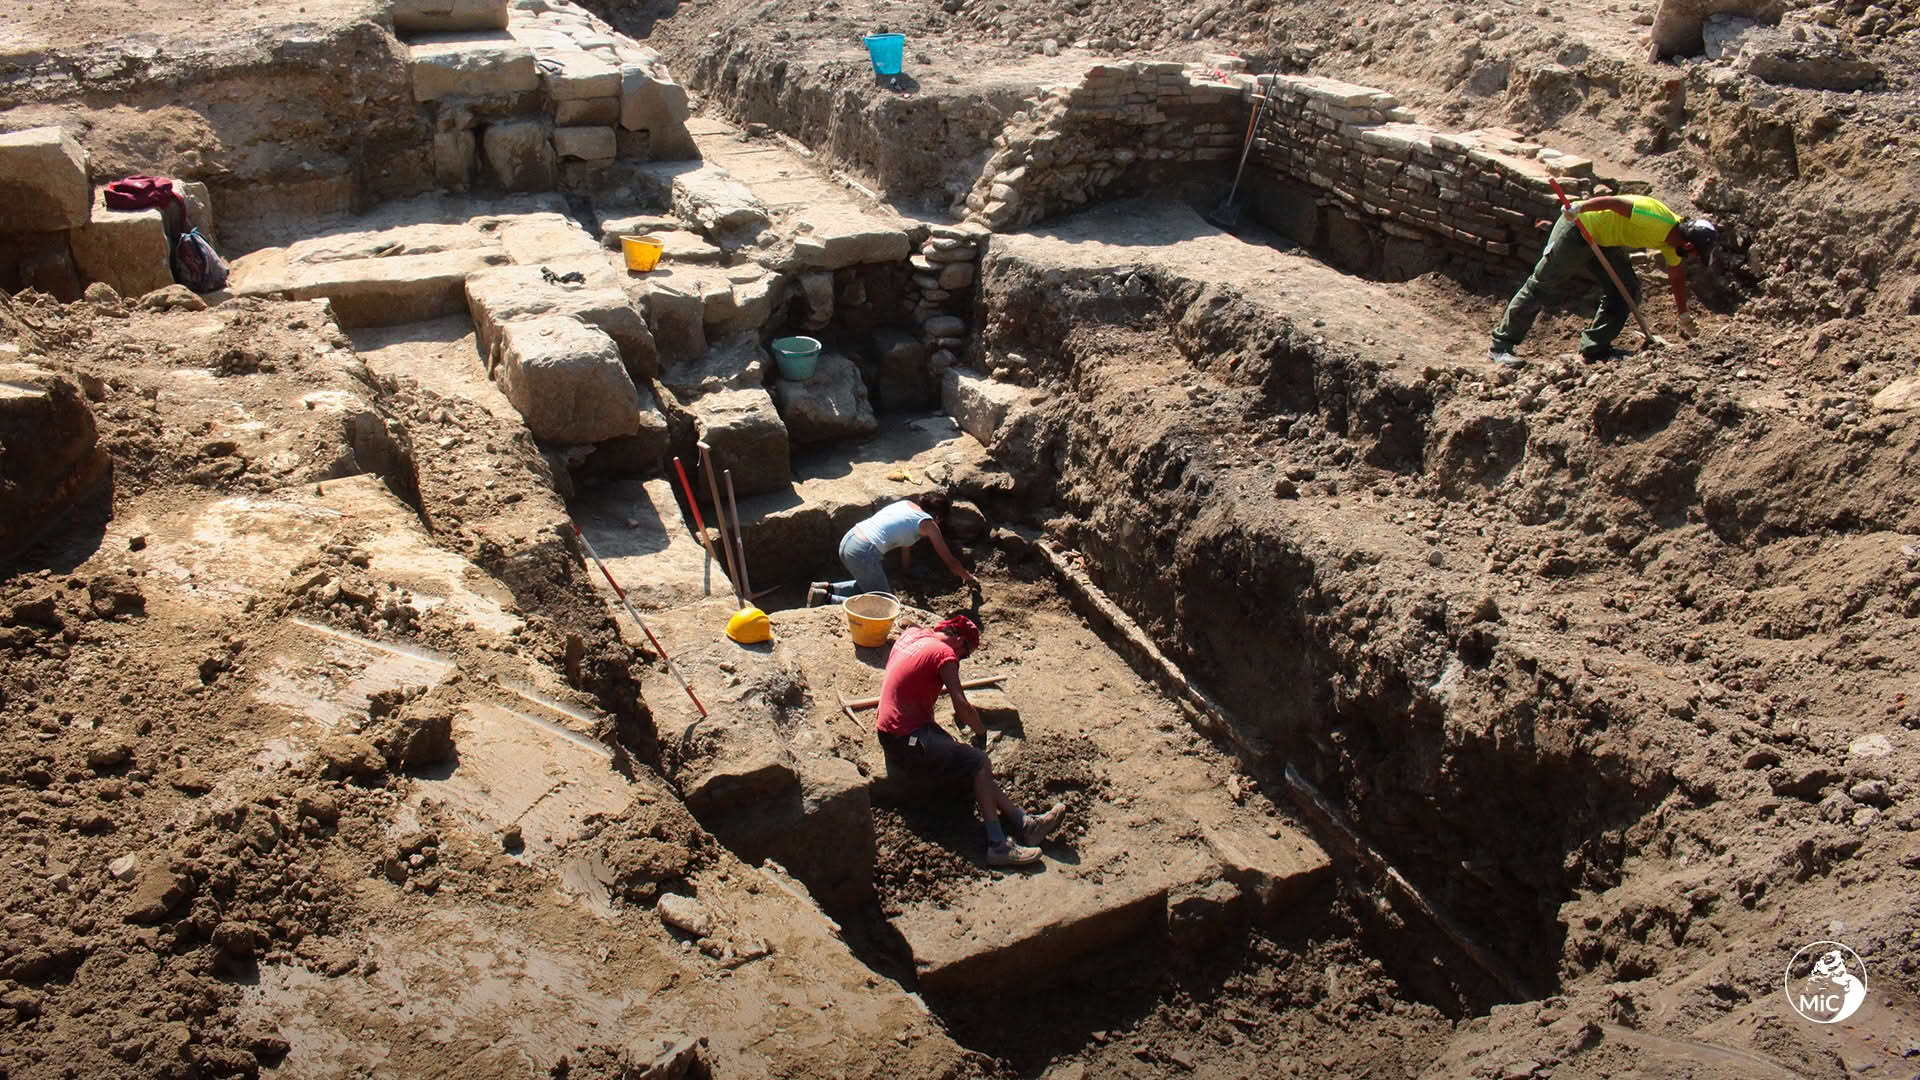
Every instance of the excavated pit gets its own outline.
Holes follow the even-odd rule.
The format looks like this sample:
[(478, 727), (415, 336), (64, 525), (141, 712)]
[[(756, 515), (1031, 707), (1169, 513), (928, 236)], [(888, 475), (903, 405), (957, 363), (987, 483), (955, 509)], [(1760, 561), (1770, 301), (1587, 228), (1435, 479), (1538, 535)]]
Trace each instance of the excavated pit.
[[(6, 124), (86, 129), (100, 169), (208, 174), (235, 263), (232, 295), (5, 307), (19, 359), (6, 404), (72, 446), (69, 488), (100, 487), (69, 528), (8, 537), (39, 570), (6, 582), (6, 835), (30, 872), (0, 956), (0, 1044), (22, 1045), (21, 1076), (66, 1060), (103, 1075), (428, 1075), (456, 1057), (488, 1075), (662, 1075), (694, 1058), (713, 1075), (1545, 1075), (1582, 1064), (1783, 1076), (1831, 1071), (1838, 1054), (1766, 1010), (1787, 936), (1847, 932), (1886, 970), (1912, 973), (1911, 929), (1895, 917), (1911, 829), (1903, 623), (1916, 613), (1912, 433), (1900, 394), (1808, 413), (1771, 347), (1740, 338), (1599, 370), (1547, 355), (1519, 376), (1481, 361), (1495, 288), (1529, 265), (1553, 175), (1578, 192), (1630, 184), (1504, 128), (1427, 128), (1389, 92), (1310, 74), (1252, 76), (1065, 48), (1023, 58), (960, 43), (880, 88), (851, 40), (703, 31), (670, 47), (710, 109), (691, 118), (659, 55), (568, 4), (516, 0), (506, 29), (438, 36), (433, 4), (400, 29), (329, 8), (294, 40), (258, 29), (207, 47), (196, 70), (117, 45), (90, 72), (67, 47), (21, 55)], [(890, 777), (857, 699), (877, 692), (887, 650), (854, 647), (840, 611), (803, 605), (848, 527), (890, 501), (940, 489), (959, 499), (949, 534), (985, 590), (891, 569), (911, 626), (969, 609), (987, 630), (965, 673), (1006, 676), (978, 693), (997, 776), (1029, 808), (1065, 801), (1070, 822), (1035, 870), (990, 870), (968, 798)], [(733, 589), (691, 519), (715, 516), (697, 439), (737, 486), (744, 552), (776, 639), (744, 647), (723, 637)], [(50, 281), (47, 238), (5, 236), (0, 285)], [(1244, 130), (1255, 136), (1240, 227), (1209, 223)], [(820, 377), (782, 379), (765, 347), (794, 332), (824, 340)], [(1852, 929), (1813, 911), (1817, 890), (1879, 883)], [(630, 274), (621, 237), (664, 235), (660, 267)], [(161, 76), (227, 103), (204, 116), (174, 109)], [(612, 24), (644, 38), (661, 12), (610, 3)], [(1897, 1025), (1846, 1034), (1845, 1051), (1904, 1045)], [(1846, 374), (1892, 370), (1825, 331)], [(1720, 307), (1754, 283), (1730, 274), (1699, 289)], [(217, 169), (187, 147), (224, 139)]]

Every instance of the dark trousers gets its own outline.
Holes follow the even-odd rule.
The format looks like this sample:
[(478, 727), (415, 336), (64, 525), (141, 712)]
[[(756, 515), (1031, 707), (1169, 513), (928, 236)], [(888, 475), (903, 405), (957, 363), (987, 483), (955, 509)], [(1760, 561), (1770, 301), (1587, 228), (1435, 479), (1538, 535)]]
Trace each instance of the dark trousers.
[[(1541, 310), (1571, 277), (1585, 267), (1599, 280), (1604, 293), (1591, 324), (1581, 335), (1580, 352), (1590, 358), (1603, 357), (1625, 325), (1631, 312), (1626, 299), (1613, 287), (1574, 224), (1562, 217), (1555, 222), (1546, 247), (1528, 278), (1512, 298), (1499, 325), (1493, 330), (1492, 341), (1496, 350), (1511, 352), (1524, 340)], [(1639, 297), (1639, 283), (1624, 247), (1604, 247), (1600, 248), (1637, 303)]]

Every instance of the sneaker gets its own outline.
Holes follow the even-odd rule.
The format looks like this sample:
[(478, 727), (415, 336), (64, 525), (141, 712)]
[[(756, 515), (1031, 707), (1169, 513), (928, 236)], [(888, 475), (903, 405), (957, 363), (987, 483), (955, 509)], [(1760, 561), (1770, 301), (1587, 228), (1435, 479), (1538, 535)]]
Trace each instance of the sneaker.
[(1044, 813), (1028, 815), (1020, 839), (1026, 845), (1038, 846), (1045, 841), (1063, 820), (1065, 809), (1064, 803), (1056, 803)]
[(1024, 846), (1009, 841), (988, 845), (986, 859), (988, 866), (1011, 866), (1031, 864), (1040, 860), (1042, 853), (1038, 847)]
[(1488, 359), (1493, 362), (1502, 366), (1511, 367), (1525, 366), (1526, 361), (1511, 352), (1496, 347), (1489, 350)]
[(820, 606), (827, 602), (830, 590), (827, 583), (810, 583), (805, 605), (809, 607)]

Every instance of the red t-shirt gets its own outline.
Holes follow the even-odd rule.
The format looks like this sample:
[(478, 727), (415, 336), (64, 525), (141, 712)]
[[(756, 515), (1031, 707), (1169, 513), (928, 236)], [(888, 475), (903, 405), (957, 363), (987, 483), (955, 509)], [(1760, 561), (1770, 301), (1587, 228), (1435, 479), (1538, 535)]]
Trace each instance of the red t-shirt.
[(944, 635), (922, 628), (911, 628), (904, 632), (894, 645), (886, 665), (876, 718), (876, 730), (886, 734), (906, 735), (934, 722), (933, 705), (944, 688), (942, 669), (947, 663), (958, 663), (958, 657)]

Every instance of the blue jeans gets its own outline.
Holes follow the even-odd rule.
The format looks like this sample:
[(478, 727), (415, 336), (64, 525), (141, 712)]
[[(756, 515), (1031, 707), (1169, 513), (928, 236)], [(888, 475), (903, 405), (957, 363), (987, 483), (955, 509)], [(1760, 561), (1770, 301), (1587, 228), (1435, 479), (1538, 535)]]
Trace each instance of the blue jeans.
[(849, 530), (840, 544), (839, 555), (844, 566), (854, 575), (853, 579), (829, 583), (829, 598), (834, 601), (843, 601), (852, 596), (870, 592), (888, 592), (888, 584), (884, 567), (884, 549), (863, 537), (855, 530)]

